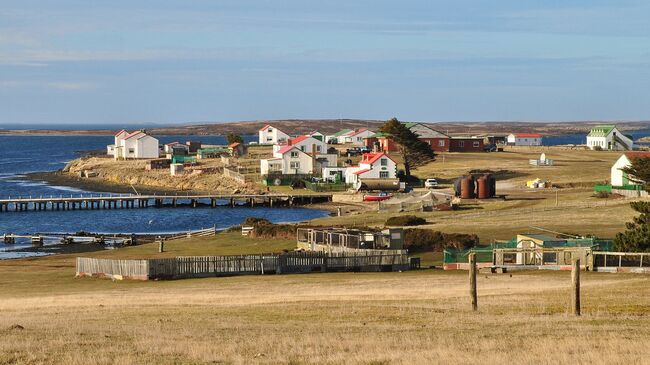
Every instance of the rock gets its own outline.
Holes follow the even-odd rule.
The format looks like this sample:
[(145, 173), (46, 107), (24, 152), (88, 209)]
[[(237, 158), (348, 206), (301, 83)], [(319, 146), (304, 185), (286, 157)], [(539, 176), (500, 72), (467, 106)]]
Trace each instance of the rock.
[(24, 327), (22, 325), (16, 324), (11, 325), (8, 329), (9, 330), (24, 330)]

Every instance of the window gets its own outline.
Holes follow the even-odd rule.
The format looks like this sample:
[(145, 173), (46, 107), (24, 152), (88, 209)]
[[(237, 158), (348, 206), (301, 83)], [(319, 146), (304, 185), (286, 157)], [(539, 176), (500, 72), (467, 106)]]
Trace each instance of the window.
[(388, 164), (387, 160), (388, 161), (386, 158), (382, 158), (380, 161), (381, 166), (387, 166)]
[(290, 168), (292, 169), (296, 169), (296, 170), (300, 168), (300, 164), (299, 161), (293, 161), (291, 162), (290, 163)]
[(387, 171), (380, 171), (379, 176), (380, 178), (385, 179), (389, 178), (389, 172)]
[(128, 153), (130, 154), (134, 154), (135, 153), (134, 148), (129, 148)]
[(438, 144), (440, 147), (444, 147), (445, 145), (445, 140), (443, 139), (444, 140), (440, 140), (439, 139)]
[(358, 137), (355, 139), (359, 142), (362, 141), (362, 137)]
[(274, 139), (270, 136), (267, 136), (267, 141), (271, 141)]
[(474, 141), (473, 143), (473, 147), (477, 148), (478, 146), (479, 148), (480, 144), (478, 141)]
[(459, 147), (463, 148), (464, 146), (464, 141), (459, 141)]
[(291, 151), (290, 156), (292, 158), (297, 158), (299, 155), (300, 154), (296, 151)]
[(268, 128), (267, 132), (268, 131), (270, 133), (274, 132), (273, 131), (273, 129), (272, 128)]
[(300, 146), (300, 150), (304, 152), (305, 150), (305, 146), (303, 145), (304, 146)]
[(321, 152), (321, 146), (319, 145), (316, 146), (316, 151), (319, 152)]

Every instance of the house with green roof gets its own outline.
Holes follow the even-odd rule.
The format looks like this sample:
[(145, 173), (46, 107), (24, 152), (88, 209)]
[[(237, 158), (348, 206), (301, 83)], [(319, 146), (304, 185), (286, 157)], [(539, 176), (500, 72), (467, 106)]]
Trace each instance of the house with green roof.
[(616, 125), (610, 124), (605, 125), (600, 125), (593, 127), (587, 137), (587, 146), (593, 150), (632, 150), (634, 146), (633, 138), (620, 132), (616, 127)]

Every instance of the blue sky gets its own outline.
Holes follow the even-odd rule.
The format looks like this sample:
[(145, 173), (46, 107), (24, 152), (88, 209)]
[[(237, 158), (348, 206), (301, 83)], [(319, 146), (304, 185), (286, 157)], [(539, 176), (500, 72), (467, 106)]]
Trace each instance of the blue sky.
[(357, 1), (141, 0), (0, 0), (0, 123), (83, 123), (87, 124), (176, 123), (292, 118), (358, 118), (436, 121), (481, 120), (650, 120), (650, 21), (650, 1), (553, 1), (503, 0), (407, 1), (361, 0)]

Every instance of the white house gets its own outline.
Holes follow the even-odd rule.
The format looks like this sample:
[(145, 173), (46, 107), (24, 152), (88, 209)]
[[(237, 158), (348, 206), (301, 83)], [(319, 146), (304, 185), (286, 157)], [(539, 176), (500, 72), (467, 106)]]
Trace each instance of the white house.
[(507, 143), (511, 145), (520, 146), (542, 146), (542, 135), (534, 133), (515, 133), (507, 136)]
[(587, 136), (587, 145), (590, 149), (617, 150), (632, 150), (634, 146), (633, 140), (618, 130), (615, 125), (600, 125), (594, 127)]
[(394, 179), (397, 175), (397, 165), (389, 156), (382, 152), (375, 153), (369, 153), (363, 154), (362, 159), (357, 166), (351, 167), (346, 170), (346, 176), (345, 181), (349, 184), (358, 185), (362, 180), (369, 179)]
[(315, 130), (305, 135), (312, 137), (321, 141), (326, 142), (325, 135), (319, 131), (317, 130)]
[(347, 136), (353, 133), (354, 133), (354, 131), (350, 129), (343, 129), (339, 131), (332, 135), (327, 135), (325, 140), (327, 143), (334, 144), (341, 144), (345, 143), (346, 137)]
[(315, 147), (315, 153), (322, 154), (327, 153), (327, 143), (326, 143), (311, 136), (304, 135), (293, 139), (289, 140), (289, 145), (298, 147), (301, 151), (311, 153)]
[(360, 129), (348, 135), (344, 135), (345, 143), (351, 143), (356, 146), (361, 146), (365, 145), (365, 143), (364, 139), (369, 137), (375, 134), (374, 132), (367, 129)]
[[(115, 137), (115, 144), (113, 148), (113, 155), (115, 159), (131, 159), (154, 158), (159, 158), (159, 143), (157, 139), (149, 135), (143, 131), (135, 131), (131, 133), (121, 130)], [(106, 149), (110, 149), (109, 145)]]
[(259, 141), (258, 139), (259, 144), (281, 144), (287, 142), (290, 136), (282, 131), (270, 125), (266, 125), (266, 126), (259, 130)]
[(617, 187), (633, 185), (637, 185), (640, 184), (630, 180), (630, 176), (621, 169), (631, 166), (631, 161), (637, 158), (650, 158), (650, 152), (626, 152), (622, 155), (621, 155), (611, 168), (611, 176), (610, 183), (613, 187)]
[(302, 150), (297, 145), (287, 145), (282, 147), (273, 153), (273, 158), (260, 160), (260, 175), (279, 174), (287, 175), (296, 174), (304, 174), (319, 175), (324, 167), (331, 166), (336, 166), (338, 157), (334, 154), (329, 155), (325, 153), (309, 153)]

